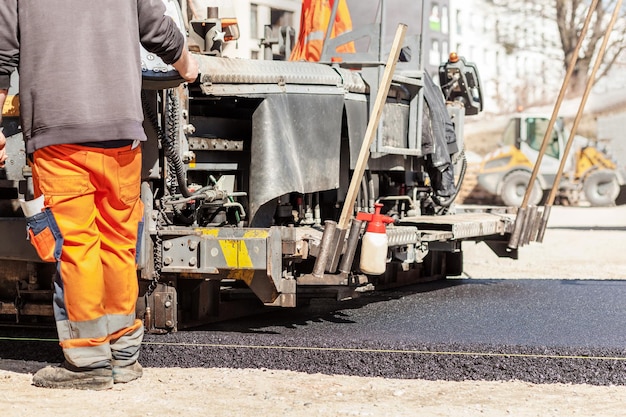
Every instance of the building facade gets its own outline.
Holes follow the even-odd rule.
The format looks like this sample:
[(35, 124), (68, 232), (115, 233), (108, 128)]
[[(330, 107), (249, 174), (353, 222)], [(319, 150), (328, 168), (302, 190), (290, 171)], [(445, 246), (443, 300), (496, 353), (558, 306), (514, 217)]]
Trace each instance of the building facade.
[(439, 65), (448, 59), (450, 52), (452, 52), (450, 43), (451, 29), (450, 8), (449, 1), (445, 0), (423, 0), (424, 17), (423, 22), (423, 44), (424, 51), (423, 55), (424, 63), (424, 67), (437, 81), (437, 76)]
[(561, 85), (563, 74), (563, 54), (560, 43), (553, 2), (549, 0), (519, 0), (515, 1), (497, 0), (451, 0), (451, 20), (452, 26), (450, 42), (452, 49), (477, 65), (480, 71), (485, 99), (485, 111), (491, 113), (506, 113), (536, 105), (549, 104), (555, 100)]

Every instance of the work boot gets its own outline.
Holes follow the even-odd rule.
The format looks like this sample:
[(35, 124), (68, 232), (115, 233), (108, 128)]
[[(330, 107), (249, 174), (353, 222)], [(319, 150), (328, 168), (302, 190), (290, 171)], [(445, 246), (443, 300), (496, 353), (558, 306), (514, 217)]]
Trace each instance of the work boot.
[(142, 366), (137, 361), (129, 365), (125, 366), (116, 366), (115, 361), (112, 361), (113, 369), (112, 374), (114, 383), (127, 383), (142, 377), (143, 373)]
[(64, 361), (59, 367), (48, 366), (36, 372), (33, 377), (33, 385), (46, 388), (76, 389), (91, 390), (103, 390), (113, 387), (113, 382), (112, 371), (110, 367), (100, 368), (78, 368)]

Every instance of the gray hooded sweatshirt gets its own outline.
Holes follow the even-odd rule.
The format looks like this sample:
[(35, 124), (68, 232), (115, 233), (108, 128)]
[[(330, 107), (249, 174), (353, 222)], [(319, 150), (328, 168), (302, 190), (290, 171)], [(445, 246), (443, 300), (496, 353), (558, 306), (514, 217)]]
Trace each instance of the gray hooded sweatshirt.
[(142, 126), (140, 43), (147, 50), (160, 56), (167, 65), (175, 62), (183, 52), (184, 38), (171, 18), (164, 15), (165, 7), (162, 0), (2, 0), (0, 7), (0, 89), (7, 89), (10, 84), (10, 75), (16, 68), (19, 73), (19, 91), (22, 128), (29, 153), (48, 145), (126, 140), (146, 140)]

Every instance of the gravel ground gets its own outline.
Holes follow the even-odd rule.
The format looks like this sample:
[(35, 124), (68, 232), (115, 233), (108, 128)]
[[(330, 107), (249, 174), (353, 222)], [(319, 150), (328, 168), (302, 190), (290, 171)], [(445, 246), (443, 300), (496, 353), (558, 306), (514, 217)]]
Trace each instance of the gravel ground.
[[(334, 375), (267, 369), (228, 369), (203, 365), (192, 368), (168, 367), (166, 354), (160, 367), (147, 367), (143, 379), (102, 392), (89, 392), (39, 389), (30, 385), (31, 373), (45, 364), (38, 362), (0, 358), (0, 405), (3, 417), (58, 413), (67, 416), (145, 416), (160, 415), (183, 416), (277, 415), (298, 417), (323, 416), (448, 416), (452, 415), (469, 416), (622, 416), (625, 394), (623, 361), (603, 361), (596, 367), (599, 379), (604, 379), (607, 385), (600, 386), (576, 380), (572, 383), (533, 383), (510, 379), (508, 368), (533, 367), (530, 359), (522, 357), (488, 360), (477, 354), (470, 365), (496, 375), (496, 381), (476, 380), (449, 381), (444, 379), (463, 379), (467, 372), (453, 363), (450, 357), (433, 357), (432, 366), (442, 366), (450, 370), (448, 377), (439, 380), (417, 379), (402, 379), (405, 369), (398, 369), (398, 374), (373, 377)], [(622, 279), (626, 273), (622, 252), (626, 238), (626, 208), (584, 210), (555, 207), (544, 243), (529, 245), (520, 249), (520, 260), (497, 259), (482, 243), (465, 245), (465, 278), (521, 278)], [(172, 347), (173, 363), (188, 353)], [(576, 372), (569, 361), (560, 368), (564, 374)], [(223, 351), (232, 355), (233, 362), (241, 352)], [(550, 375), (543, 375), (545, 382), (557, 380)], [(151, 355), (147, 346), (146, 359)], [(19, 357), (17, 351), (11, 358)]]
[(99, 416), (116, 417), (163, 416), (262, 416), (271, 415), (300, 417), (323, 416), (395, 416), (400, 417), (429, 416), (438, 417), (461, 416), (477, 416), (500, 417), (507, 415), (520, 417), (607, 416), (622, 416), (626, 388), (560, 384), (538, 385), (516, 381), (498, 382), (465, 381), (455, 382), (350, 377), (268, 370), (148, 368), (142, 380), (101, 392), (44, 390), (31, 387), (29, 375), (16, 372), (0, 371), (0, 404), (3, 416), (12, 417), (59, 414), (69, 417)]
[(519, 259), (498, 258), (485, 244), (465, 242), (463, 247), (464, 253), (464, 276), (472, 278), (543, 278), (566, 279), (626, 279), (626, 265), (623, 248), (626, 242), (626, 206), (606, 208), (572, 207), (553, 206), (547, 229), (542, 243), (533, 242), (519, 249)]

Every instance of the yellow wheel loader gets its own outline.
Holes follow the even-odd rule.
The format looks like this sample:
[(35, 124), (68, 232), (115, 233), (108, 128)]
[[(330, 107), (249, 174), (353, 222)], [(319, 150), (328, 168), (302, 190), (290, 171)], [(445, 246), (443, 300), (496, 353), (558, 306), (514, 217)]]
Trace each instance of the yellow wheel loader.
[[(484, 157), (481, 163), (477, 178), (479, 185), (490, 193), (500, 197), (506, 206), (520, 206), (522, 202), (549, 122), (549, 118), (527, 114), (516, 114), (509, 122), (503, 134), (500, 147)], [(559, 190), (558, 199), (562, 204), (577, 205), (584, 201), (593, 206), (607, 206), (614, 205), (620, 193), (620, 186), (626, 183), (624, 173), (619, 170), (606, 151), (598, 149), (587, 139), (581, 136), (576, 136), (570, 153), (567, 158)], [(554, 125), (549, 143), (528, 203), (533, 206), (539, 204), (546, 193), (552, 188), (569, 134), (565, 129), (563, 119), (559, 117)]]

